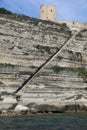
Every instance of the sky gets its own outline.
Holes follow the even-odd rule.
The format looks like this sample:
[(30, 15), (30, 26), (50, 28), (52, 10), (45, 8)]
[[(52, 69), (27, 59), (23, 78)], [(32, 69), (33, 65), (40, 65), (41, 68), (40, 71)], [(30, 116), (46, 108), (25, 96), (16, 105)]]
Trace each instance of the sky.
[(57, 9), (57, 19), (62, 20), (76, 21), (81, 22), (87, 22), (87, 0), (0, 0), (0, 7), (3, 7), (13, 12), (20, 14), (24, 14), (31, 17), (38, 18), (39, 20), (40, 16), (40, 5), (42, 4), (46, 4), (46, 5), (48, 4), (55, 5)]

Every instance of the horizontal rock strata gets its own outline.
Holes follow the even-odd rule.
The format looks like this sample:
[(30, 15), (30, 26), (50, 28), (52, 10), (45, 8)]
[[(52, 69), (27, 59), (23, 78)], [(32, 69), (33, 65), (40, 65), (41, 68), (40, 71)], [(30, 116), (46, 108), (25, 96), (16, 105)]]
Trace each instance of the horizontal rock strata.
[[(81, 111), (86, 111), (87, 109), (87, 52), (87, 30), (85, 29), (80, 30), (69, 42), (69, 43), (62, 48), (63, 45), (72, 37), (75, 32), (70, 31), (70, 29), (64, 24), (60, 24), (49, 21), (44, 21), (35, 19), (20, 15), (12, 14), (7, 15), (5, 14), (0, 14), (0, 109), (1, 113), (6, 112), (26, 111), (35, 112), (57, 112), (76, 111), (74, 112)], [(59, 50), (61, 51), (44, 67), (39, 71), (31, 81), (26, 83), (27, 79), (31, 78), (34, 73), (53, 55)], [(21, 90), (14, 94), (15, 91), (25, 83), (24, 87)]]

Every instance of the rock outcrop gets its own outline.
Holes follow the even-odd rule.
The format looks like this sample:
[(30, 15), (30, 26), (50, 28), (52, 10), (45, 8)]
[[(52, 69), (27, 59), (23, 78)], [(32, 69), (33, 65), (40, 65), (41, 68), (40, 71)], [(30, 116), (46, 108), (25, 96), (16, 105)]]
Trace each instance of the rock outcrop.
[(19, 110), (22, 111), (26, 110), (32, 112), (57, 112), (76, 111), (74, 112), (81, 111), (87, 111), (87, 29), (82, 28), (79, 32), (73, 31), (73, 32), (64, 24), (60, 24), (49, 21), (43, 21), (38, 19), (30, 18), (25, 16), (14, 14), (0, 14), (0, 110), (2, 114), (3, 111), (10, 112), (15, 112)]

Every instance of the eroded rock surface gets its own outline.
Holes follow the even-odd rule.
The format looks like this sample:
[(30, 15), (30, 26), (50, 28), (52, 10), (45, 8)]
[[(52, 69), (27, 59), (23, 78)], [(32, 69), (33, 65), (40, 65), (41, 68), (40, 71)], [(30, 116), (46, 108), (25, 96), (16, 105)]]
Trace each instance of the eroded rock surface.
[(8, 15), (4, 14), (0, 14), (0, 110), (3, 114), (3, 111), (8, 111), (6, 112), (18, 110), (23, 108), (23, 110), (29, 108), (29, 111), (36, 112), (54, 112), (77, 111), (87, 111), (87, 29), (83, 29), (74, 36), (66, 46), (64, 46), (58, 54), (26, 85), (17, 93), (14, 94), (15, 91), (40, 68), (40, 66), (46, 62), (49, 58), (59, 50), (66, 41), (68, 41), (71, 36), (75, 33), (71, 31), (65, 24), (60, 24), (47, 21), (43, 21), (14, 14), (10, 14)]

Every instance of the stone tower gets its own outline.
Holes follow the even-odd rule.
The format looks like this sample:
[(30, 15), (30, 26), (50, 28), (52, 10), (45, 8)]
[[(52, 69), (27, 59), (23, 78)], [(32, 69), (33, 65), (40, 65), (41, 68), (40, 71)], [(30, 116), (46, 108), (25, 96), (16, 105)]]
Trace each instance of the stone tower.
[(40, 19), (44, 20), (48, 20), (55, 21), (56, 19), (56, 7), (52, 5), (41, 5), (40, 8)]

